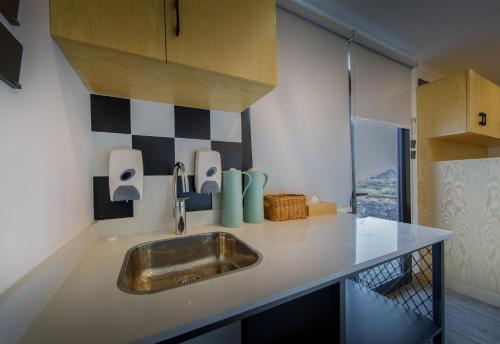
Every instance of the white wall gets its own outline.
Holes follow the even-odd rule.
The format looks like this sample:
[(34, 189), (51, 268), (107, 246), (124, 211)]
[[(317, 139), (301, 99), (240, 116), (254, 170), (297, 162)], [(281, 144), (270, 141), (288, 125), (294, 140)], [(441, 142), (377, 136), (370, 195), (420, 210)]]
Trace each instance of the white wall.
[(252, 125), (252, 136), (254, 167), (267, 172), (270, 178), (266, 193), (280, 192), (314, 194), (325, 200), (335, 201), (342, 207), (348, 206), (351, 189), (351, 173), (348, 104), (348, 86), (346, 41), (334, 34), (278, 8), (277, 17), (278, 61), (278, 87), (251, 107)]
[(78, 233), (92, 222), (92, 216), (90, 164), (91, 145), (90, 136), (89, 94), (84, 87), (49, 35), (49, 0), (22, 0), (20, 10), (21, 26), (17, 28), (9, 25), (2, 16), (1, 21), (25, 47), (21, 75), (22, 90), (14, 90), (0, 82), (0, 234), (0, 293), (33, 268), (60, 246)]

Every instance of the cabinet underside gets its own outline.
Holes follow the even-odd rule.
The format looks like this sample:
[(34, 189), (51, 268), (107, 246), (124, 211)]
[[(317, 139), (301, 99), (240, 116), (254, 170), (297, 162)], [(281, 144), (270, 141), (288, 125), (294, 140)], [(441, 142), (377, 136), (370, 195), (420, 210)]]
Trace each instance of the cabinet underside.
[(244, 110), (274, 88), (275, 86), (244, 79), (240, 79), (213, 72), (170, 63), (166, 63), (156, 60), (107, 48), (89, 45), (59, 37), (55, 37), (63, 52), (79, 75), (82, 81), (91, 92), (98, 94), (130, 99), (141, 99), (179, 105), (183, 106), (234, 112), (240, 112)]

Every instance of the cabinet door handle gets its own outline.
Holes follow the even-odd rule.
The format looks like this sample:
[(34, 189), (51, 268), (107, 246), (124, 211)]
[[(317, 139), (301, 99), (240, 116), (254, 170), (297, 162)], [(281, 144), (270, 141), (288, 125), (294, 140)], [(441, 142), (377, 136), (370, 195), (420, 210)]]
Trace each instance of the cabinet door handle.
[(179, 1), (181, 0), (175, 0), (175, 5), (176, 20), (176, 24), (175, 31), (176, 37), (179, 37), (180, 35), (180, 8)]
[(485, 112), (481, 112), (480, 114), (479, 112), (479, 117), (480, 115), (481, 119), (479, 123), (479, 125), (484, 126), (486, 126), (487, 122), (487, 114)]

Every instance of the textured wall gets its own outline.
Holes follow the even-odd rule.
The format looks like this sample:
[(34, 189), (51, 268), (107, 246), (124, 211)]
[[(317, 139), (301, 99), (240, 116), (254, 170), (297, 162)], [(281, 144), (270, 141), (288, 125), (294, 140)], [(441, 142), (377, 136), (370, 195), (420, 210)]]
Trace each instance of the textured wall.
[(423, 175), (420, 181), (420, 220), (421, 224), (434, 226), (453, 230), (456, 234), (445, 245), (445, 259), (447, 287), (451, 288), (469, 295), (500, 306), (500, 158), (452, 161), (432, 163), (424, 167)]

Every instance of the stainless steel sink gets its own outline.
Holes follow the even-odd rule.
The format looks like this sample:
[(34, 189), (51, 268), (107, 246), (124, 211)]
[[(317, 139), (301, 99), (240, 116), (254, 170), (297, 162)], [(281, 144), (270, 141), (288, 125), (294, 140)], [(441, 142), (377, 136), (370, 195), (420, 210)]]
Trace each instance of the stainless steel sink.
[(258, 252), (232, 234), (221, 232), (213, 232), (144, 243), (133, 247), (126, 254), (118, 280), (118, 287), (125, 292), (135, 294), (149, 294), (178, 287), (241, 270), (258, 264), (261, 256)]

